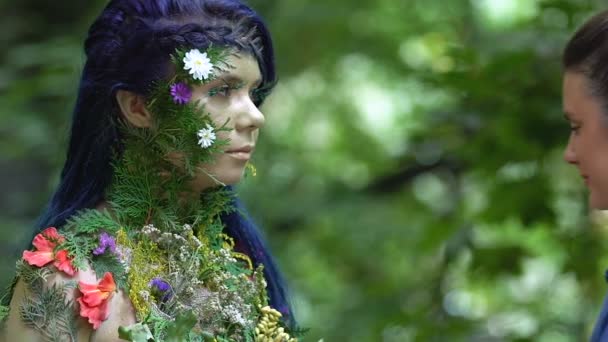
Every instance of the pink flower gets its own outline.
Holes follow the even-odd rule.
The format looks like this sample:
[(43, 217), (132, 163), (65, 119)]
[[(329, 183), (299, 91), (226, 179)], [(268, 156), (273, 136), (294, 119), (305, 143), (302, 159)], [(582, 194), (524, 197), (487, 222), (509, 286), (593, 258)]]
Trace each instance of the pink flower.
[(72, 263), (72, 258), (69, 257), (66, 250), (62, 250), (55, 252), (56, 245), (63, 243), (65, 240), (63, 236), (58, 233), (55, 227), (50, 227), (35, 236), (32, 243), (36, 250), (34, 251), (23, 251), (23, 258), (28, 264), (39, 267), (42, 267), (54, 261), (53, 265), (59, 270), (62, 271), (72, 277), (77, 271)]
[(99, 284), (87, 284), (80, 281), (78, 287), (82, 295), (77, 300), (80, 305), (80, 315), (83, 317), (88, 318), (89, 323), (93, 324), (93, 329), (98, 329), (102, 322), (108, 318), (109, 314), (109, 302), (116, 290), (116, 285), (112, 275), (110, 272), (106, 272)]

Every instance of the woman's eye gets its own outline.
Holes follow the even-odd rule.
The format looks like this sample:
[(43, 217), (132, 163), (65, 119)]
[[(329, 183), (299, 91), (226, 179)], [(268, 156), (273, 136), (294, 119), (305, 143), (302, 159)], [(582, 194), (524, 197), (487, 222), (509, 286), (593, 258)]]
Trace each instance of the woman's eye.
[(225, 97), (227, 97), (231, 96), (233, 90), (237, 90), (241, 89), (244, 85), (245, 84), (241, 82), (239, 83), (232, 84), (228, 83), (225, 83), (217, 87), (213, 88), (209, 91), (209, 95), (212, 97), (218, 95)]
[(230, 96), (231, 90), (234, 88), (228, 85), (223, 85), (211, 89), (209, 92), (209, 96), (213, 97), (214, 96), (218, 95), (226, 97)]

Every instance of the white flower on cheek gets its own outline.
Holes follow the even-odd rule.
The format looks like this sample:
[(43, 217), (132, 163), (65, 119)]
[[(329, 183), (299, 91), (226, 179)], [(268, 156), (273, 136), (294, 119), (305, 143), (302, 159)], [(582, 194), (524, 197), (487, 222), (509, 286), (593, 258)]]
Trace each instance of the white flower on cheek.
[(213, 128), (208, 123), (205, 128), (199, 130), (197, 134), (199, 138), (198, 143), (202, 148), (207, 148), (211, 146), (215, 140), (216, 139), (216, 135)]
[(188, 71), (192, 75), (194, 79), (203, 80), (207, 79), (211, 73), (213, 69), (213, 65), (208, 57), (206, 52), (202, 53), (197, 49), (193, 49), (186, 53), (183, 60), (184, 64), (184, 69)]

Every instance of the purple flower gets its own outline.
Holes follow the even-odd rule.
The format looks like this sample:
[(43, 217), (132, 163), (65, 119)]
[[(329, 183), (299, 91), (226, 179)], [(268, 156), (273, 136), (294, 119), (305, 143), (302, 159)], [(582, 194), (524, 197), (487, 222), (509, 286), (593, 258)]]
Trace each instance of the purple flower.
[(150, 281), (148, 285), (153, 291), (162, 296), (161, 301), (166, 301), (170, 298), (171, 294), (171, 286), (165, 281), (158, 277), (155, 277)]
[(115, 253), (116, 251), (116, 243), (114, 238), (105, 232), (104, 232), (100, 234), (99, 239), (99, 244), (97, 248), (93, 250), (93, 254), (97, 256), (104, 254), (107, 250), (109, 248), (111, 253)]
[(185, 104), (189, 102), (192, 96), (192, 92), (188, 85), (182, 82), (179, 82), (172, 85), (171, 85), (170, 89), (170, 93), (173, 97), (173, 101), (178, 104)]

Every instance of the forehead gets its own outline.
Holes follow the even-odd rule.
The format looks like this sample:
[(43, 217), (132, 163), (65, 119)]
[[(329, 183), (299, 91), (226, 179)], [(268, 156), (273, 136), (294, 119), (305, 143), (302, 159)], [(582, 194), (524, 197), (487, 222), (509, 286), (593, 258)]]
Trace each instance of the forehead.
[(226, 61), (231, 67), (223, 73), (219, 75), (224, 78), (229, 77), (239, 79), (247, 83), (256, 83), (261, 81), (261, 74), (258, 62), (251, 54), (237, 52), (229, 56)]
[(593, 113), (602, 113), (602, 107), (600, 98), (592, 94), (590, 80), (583, 74), (579, 72), (571, 72), (569, 71), (564, 73), (563, 84), (563, 108), (567, 115), (572, 116), (578, 116)]
[(591, 95), (589, 86), (590, 86), (588, 79), (583, 73), (577, 72), (568, 71), (564, 73), (563, 82), (563, 91), (564, 99), (568, 98), (572, 98), (578, 96)]

